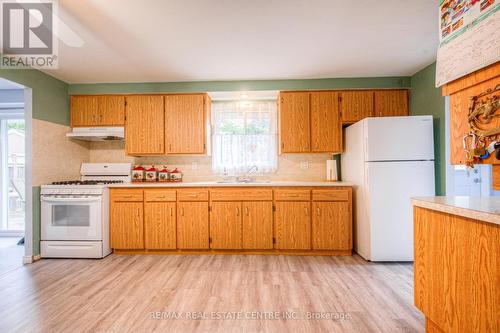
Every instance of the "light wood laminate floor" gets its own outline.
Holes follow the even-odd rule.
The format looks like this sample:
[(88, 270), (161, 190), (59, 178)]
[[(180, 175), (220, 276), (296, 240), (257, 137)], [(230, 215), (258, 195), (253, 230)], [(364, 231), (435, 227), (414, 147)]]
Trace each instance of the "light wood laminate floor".
[[(240, 332), (424, 332), (424, 321), (422, 315), (413, 305), (413, 264), (389, 263), (368, 263), (357, 256), (347, 257), (229, 255), (112, 255), (102, 260), (88, 260), (46, 259), (14, 270), (0, 276), (0, 332)], [(307, 319), (311, 311), (324, 318)]]

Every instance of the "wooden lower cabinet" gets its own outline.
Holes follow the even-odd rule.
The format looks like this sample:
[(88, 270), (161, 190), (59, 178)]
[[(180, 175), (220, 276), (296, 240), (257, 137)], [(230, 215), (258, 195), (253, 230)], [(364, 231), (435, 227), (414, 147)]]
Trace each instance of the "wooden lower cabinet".
[(272, 202), (242, 202), (242, 209), (243, 217), (242, 222), (243, 244), (243, 249), (273, 249), (273, 206)]
[(301, 187), (209, 188), (119, 188), (110, 190), (110, 231), (111, 247), (119, 253), (161, 251), (223, 253), (248, 252), (255, 251), (263, 253), (286, 253), (334, 255), (350, 255), (352, 248), (352, 189), (344, 187)]
[(175, 249), (177, 240), (176, 233), (176, 202), (145, 202), (144, 206), (145, 228), (145, 249)]
[(208, 202), (177, 202), (177, 248), (182, 249), (209, 249), (209, 211)]
[(352, 241), (351, 237), (352, 229), (352, 223), (350, 217), (351, 214), (349, 202), (312, 202), (312, 248), (318, 250), (350, 250), (352, 247)]
[(310, 202), (293, 202), (276, 202), (275, 223), (274, 230), (276, 241), (276, 249), (298, 250), (303, 249), (311, 249), (311, 233)]
[(110, 225), (111, 247), (115, 249), (125, 249), (129, 250), (134, 249), (144, 249), (144, 233), (143, 202), (113, 201), (111, 205), (110, 216)]
[(242, 249), (242, 233), (241, 202), (214, 202), (211, 204), (210, 221), (210, 236), (211, 240), (210, 247), (213, 249)]

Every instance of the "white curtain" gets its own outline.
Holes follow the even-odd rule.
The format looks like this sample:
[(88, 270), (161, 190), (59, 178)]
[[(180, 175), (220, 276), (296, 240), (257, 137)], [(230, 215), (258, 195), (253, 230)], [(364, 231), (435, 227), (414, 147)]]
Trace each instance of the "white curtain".
[(230, 175), (240, 175), (244, 173), (252, 166), (257, 166), (259, 174), (274, 172), (277, 168), (277, 112), (276, 101), (238, 101), (234, 102), (213, 102), (212, 107), (213, 122), (212, 151), (212, 171), (221, 174), (225, 172)]

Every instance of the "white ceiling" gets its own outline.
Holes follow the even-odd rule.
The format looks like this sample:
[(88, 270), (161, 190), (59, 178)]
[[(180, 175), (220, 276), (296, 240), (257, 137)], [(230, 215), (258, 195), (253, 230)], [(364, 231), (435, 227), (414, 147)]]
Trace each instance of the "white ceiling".
[(64, 23), (81, 38), (68, 36), (68, 31), (63, 27), (61, 35), (66, 35), (65, 42), (75, 46), (82, 42), (82, 47), (71, 47), (59, 41), (59, 69), (46, 72), (70, 83), (119, 82), (159, 82), (225, 80), (282, 79), (391, 76), (410, 75), (434, 61), (438, 43), (437, 0), (252, 0), (85, 0), (59, 0), (59, 15)]

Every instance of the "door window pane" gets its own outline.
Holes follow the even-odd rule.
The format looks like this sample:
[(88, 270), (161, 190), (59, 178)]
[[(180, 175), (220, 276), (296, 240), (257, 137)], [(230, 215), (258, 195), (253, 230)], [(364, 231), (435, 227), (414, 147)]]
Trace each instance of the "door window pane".
[(24, 119), (3, 119), (1, 122), (1, 141), (5, 141), (1, 148), (7, 153), (0, 158), (2, 183), (1, 189), (3, 193), (0, 197), (5, 198), (2, 203), (1, 207), (7, 211), (1, 214), (2, 220), (0, 231), (18, 231), (22, 232), (24, 230), (25, 212), (25, 126)]

